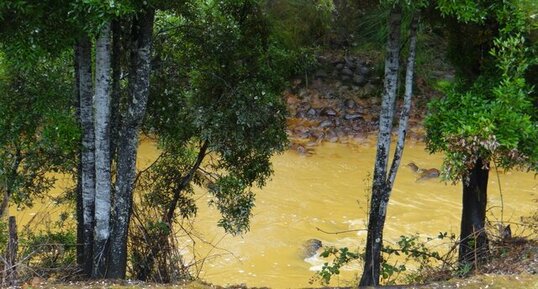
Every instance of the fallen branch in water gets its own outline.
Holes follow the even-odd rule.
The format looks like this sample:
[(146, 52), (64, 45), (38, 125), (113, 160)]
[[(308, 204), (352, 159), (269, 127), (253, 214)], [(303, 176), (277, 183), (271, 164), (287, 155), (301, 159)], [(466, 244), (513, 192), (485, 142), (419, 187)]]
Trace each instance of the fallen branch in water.
[(329, 232), (319, 228), (320, 227), (316, 227), (317, 230), (324, 233), (329, 234), (336, 234), (334, 235), (345, 233), (356, 232), (363, 231), (367, 231), (367, 229), (361, 229), (347, 230), (343, 231)]

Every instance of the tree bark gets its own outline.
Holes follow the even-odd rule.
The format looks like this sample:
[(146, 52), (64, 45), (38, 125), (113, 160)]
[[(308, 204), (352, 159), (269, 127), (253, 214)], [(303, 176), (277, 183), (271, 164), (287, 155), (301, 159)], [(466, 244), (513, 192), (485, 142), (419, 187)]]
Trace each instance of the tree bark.
[(387, 53), (385, 63), (385, 70), (384, 89), (380, 120), (375, 164), (369, 218), (364, 270), (358, 286), (375, 286), (379, 284), (381, 251), (383, 239), (383, 230), (385, 219), (386, 209), (390, 194), (389, 182), (387, 178), (387, 172), (389, 156), (394, 108), (398, 84), (400, 44), (401, 9), (397, 5), (391, 9), (388, 23), (389, 27), (389, 32), (387, 46)]
[(18, 237), (17, 233), (17, 229), (16, 220), (14, 216), (9, 216), (9, 238), (6, 249), (5, 264), (5, 282), (7, 286), (16, 286), (18, 281), (17, 266)]
[(401, 112), (399, 122), (399, 127), (398, 138), (395, 151), (394, 156), (388, 178), (389, 182), (388, 186), (390, 191), (392, 190), (398, 169), (402, 159), (407, 131), (409, 116), (411, 108), (413, 91), (414, 69), (416, 54), (416, 48), (418, 24), (418, 16), (412, 15), (410, 28), (409, 51), (407, 62), (405, 78), (405, 86), (404, 101)]
[(0, 204), (0, 218), (4, 216), (7, 212), (9, 207), (9, 200), (11, 195), (13, 194), (15, 182), (18, 172), (19, 167), (23, 159), (22, 155), (21, 150), (18, 146), (18, 144), (16, 144), (15, 152), (12, 155), (12, 160), (11, 167), (5, 173), (9, 176), (4, 178), (5, 179), (2, 190), (3, 194), (2, 195), (2, 200)]
[(482, 159), (478, 159), (469, 174), (469, 178), (463, 182), (463, 204), (458, 261), (462, 267), (474, 268), (489, 256), (489, 244), (485, 228), (485, 222), (487, 199), (487, 188), (489, 173), (488, 165), (483, 163)]
[(167, 224), (171, 227), (171, 225), (174, 219), (174, 214), (178, 204), (181, 194), (191, 181), (194, 176), (196, 172), (199, 168), (203, 160), (207, 154), (207, 150), (209, 145), (209, 143), (206, 139), (203, 143), (198, 153), (197, 158), (195, 162), (189, 171), (186, 175), (182, 177), (181, 182), (179, 189), (175, 192), (169, 207), (166, 213), (163, 218), (163, 222)]
[(79, 118), (82, 134), (81, 140), (80, 177), (80, 184), (82, 207), (82, 224), (83, 264), (83, 271), (87, 276), (91, 276), (92, 271), (93, 241), (94, 212), (95, 192), (95, 139), (93, 113), (93, 92), (91, 51), (92, 47), (90, 39), (86, 36), (82, 36), (78, 41), (76, 45), (78, 93), (79, 97)]
[[(76, 218), (77, 226), (76, 257), (78, 268), (84, 268), (84, 218), (83, 209), (82, 186), (82, 163), (81, 165), (82, 152), (81, 145), (78, 150), (78, 161), (76, 175), (76, 185), (75, 189), (76, 199)], [(80, 90), (79, 67), (79, 57), (78, 40), (74, 47), (74, 70), (75, 88), (74, 93), (76, 113), (76, 118), (80, 124)]]
[(111, 141), (110, 148), (111, 161), (115, 160), (118, 142), (120, 118), (121, 82), (120, 84), (121, 76), (121, 24), (119, 20), (114, 20), (112, 23), (112, 58), (111, 62), (112, 68), (112, 84), (111, 117)]
[(144, 117), (149, 93), (149, 86), (151, 67), (151, 52), (154, 17), (154, 9), (149, 9), (138, 15), (133, 32), (136, 48), (132, 56), (131, 78), (133, 82), (130, 86), (130, 93), (131, 97), (126, 112), (122, 117), (120, 132), (120, 137), (117, 155), (117, 178), (115, 187), (114, 220), (110, 254), (115, 257), (110, 259), (107, 277), (121, 279), (125, 277), (127, 254), (127, 243), (128, 229), (132, 208), (132, 194), (136, 170), (136, 161), (138, 142), (139, 128)]
[(106, 258), (107, 244), (110, 234), (110, 214), (111, 192), (110, 131), (110, 113), (111, 91), (111, 50), (110, 23), (106, 23), (101, 30), (96, 42), (96, 78), (94, 108), (95, 112), (95, 175), (96, 179), (95, 188), (96, 193), (95, 198), (95, 220), (93, 266), (93, 272), (92, 277), (97, 278), (101, 278), (105, 276), (106, 270)]

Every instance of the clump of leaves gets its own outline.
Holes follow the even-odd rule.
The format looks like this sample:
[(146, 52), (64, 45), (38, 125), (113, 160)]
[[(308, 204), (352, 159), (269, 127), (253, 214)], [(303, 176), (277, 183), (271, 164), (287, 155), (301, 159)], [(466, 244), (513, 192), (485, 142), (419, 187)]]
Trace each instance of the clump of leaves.
[[(382, 249), (381, 272), (381, 283), (386, 284), (394, 284), (400, 277), (402, 272), (407, 272), (409, 264), (418, 265), (416, 271), (421, 272), (426, 269), (430, 269), (435, 262), (442, 262), (444, 267), (451, 258), (454, 250), (450, 250), (447, 254), (442, 255), (438, 252), (434, 250), (427, 244), (434, 240), (450, 239), (452, 244), (455, 239), (455, 234), (439, 233), (439, 235), (435, 238), (428, 237), (425, 241), (421, 240), (418, 235), (404, 236), (403, 234), (398, 241), (392, 245), (384, 245)], [(324, 263), (318, 274), (320, 282), (325, 285), (329, 284), (332, 277), (340, 274), (341, 268), (355, 261), (364, 259), (364, 253), (350, 251), (347, 247), (342, 248), (328, 247), (320, 255), (320, 257), (333, 259), (332, 261)], [(410, 284), (423, 278), (420, 273), (410, 272), (405, 277)], [(391, 261), (396, 258), (398, 260)]]
[[(482, 56), (484, 65), (480, 69), (480, 73), (471, 78), (460, 78), (459, 82), (445, 91), (446, 97), (430, 103), (430, 113), (424, 122), (427, 132), (427, 147), (432, 152), (445, 152), (444, 177), (455, 182), (462, 180), (479, 157), (485, 165), (491, 162), (504, 169), (519, 168), (533, 170), (538, 170), (538, 153), (535, 140), (538, 136), (536, 107), (533, 105), (531, 96), (532, 88), (525, 77), (527, 69), (536, 63), (533, 50), (525, 36), (525, 22), (519, 12), (508, 6), (496, 12), (500, 26), (498, 36), (492, 39), (489, 51)], [(449, 14), (455, 12), (464, 19), (477, 16), (470, 12), (466, 10), (458, 11), (468, 6), (449, 5), (453, 10), (441, 11)], [(466, 66), (473, 62), (467, 61)]]
[(364, 258), (364, 256), (358, 253), (350, 251), (347, 247), (340, 248), (332, 247), (332, 246), (326, 248), (320, 255), (320, 257), (325, 258), (333, 257), (334, 258), (331, 263), (327, 262), (323, 265), (321, 270), (318, 273), (320, 277), (323, 284), (329, 284), (332, 276), (340, 274), (340, 269), (344, 266), (352, 261)]

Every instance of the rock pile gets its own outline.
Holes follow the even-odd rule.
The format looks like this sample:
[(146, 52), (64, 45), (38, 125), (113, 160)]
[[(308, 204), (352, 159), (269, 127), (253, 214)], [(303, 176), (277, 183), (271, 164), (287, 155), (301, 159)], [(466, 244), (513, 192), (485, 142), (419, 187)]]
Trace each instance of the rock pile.
[(289, 113), (288, 124), (288, 131), (291, 141), (291, 148), (302, 154), (311, 154), (314, 147), (322, 142), (356, 143), (361, 144), (366, 142), (370, 133), (377, 130), (380, 107), (381, 89), (382, 82), (374, 74), (369, 61), (354, 57), (345, 57), (335, 60), (320, 59), (321, 67), (314, 75), (314, 79), (309, 82), (300, 79), (296, 79), (291, 87), (284, 93), (284, 98), (287, 104)]

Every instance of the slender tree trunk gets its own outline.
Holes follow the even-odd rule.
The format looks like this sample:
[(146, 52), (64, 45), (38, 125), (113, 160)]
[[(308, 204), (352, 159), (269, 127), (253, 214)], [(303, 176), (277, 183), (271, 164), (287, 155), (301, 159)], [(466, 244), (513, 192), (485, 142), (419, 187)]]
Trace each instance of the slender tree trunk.
[[(202, 145), (195, 161), (186, 175), (182, 176), (179, 187), (175, 191), (169, 206), (165, 211), (162, 218), (162, 222), (168, 225), (172, 233), (172, 224), (174, 220), (175, 211), (182, 194), (191, 181), (206, 155), (209, 144), (206, 140)], [(161, 234), (155, 244), (160, 244), (160, 246), (153, 246), (148, 254), (144, 256), (144, 260), (138, 264), (139, 268), (135, 271), (139, 272), (136, 277), (138, 280), (147, 281), (150, 276), (152, 271), (154, 268), (155, 260), (159, 253), (163, 247), (167, 248), (168, 240), (168, 235)], [(160, 280), (166, 282), (166, 280)]]
[(181, 183), (179, 189), (175, 192), (171, 202), (163, 218), (163, 222), (167, 224), (171, 227), (171, 225), (174, 219), (174, 214), (181, 196), (181, 194), (191, 181), (207, 154), (207, 150), (209, 146), (209, 142), (207, 140), (203, 142), (198, 153), (197, 158), (195, 162), (187, 174), (181, 179)]
[(80, 38), (76, 45), (76, 50), (78, 69), (77, 80), (78, 84), (80, 123), (82, 134), (81, 143), (80, 174), (80, 183), (82, 203), (83, 236), (82, 237), (84, 258), (83, 271), (87, 276), (91, 276), (92, 271), (94, 212), (95, 194), (95, 142), (93, 106), (93, 91), (91, 51), (92, 47), (90, 39), (86, 36)]
[(95, 188), (96, 193), (95, 198), (95, 220), (93, 266), (93, 278), (103, 278), (106, 273), (106, 256), (107, 244), (110, 234), (110, 214), (111, 192), (110, 131), (110, 113), (111, 91), (111, 50), (110, 23), (103, 25), (96, 42), (96, 78), (94, 107), (95, 111), (95, 175), (96, 179)]
[(387, 53), (385, 63), (385, 72), (384, 89), (382, 105), (380, 117), (380, 122), (372, 190), (369, 218), (364, 270), (358, 286), (374, 286), (379, 284), (381, 251), (383, 238), (383, 230), (386, 208), (388, 204), (389, 194), (390, 189), (388, 185), (387, 174), (394, 109), (394, 104), (396, 97), (398, 82), (400, 43), (401, 9), (397, 6), (391, 9), (388, 23), (389, 27), (389, 33), (387, 45)]
[(478, 159), (471, 171), (469, 173), (469, 178), (463, 182), (463, 204), (461, 228), (460, 239), (459, 256), (458, 260), (461, 266), (466, 266), (471, 268), (475, 268), (479, 264), (489, 255), (489, 244), (485, 228), (485, 222), (487, 199), (487, 189), (489, 170), (482, 160)]
[(133, 183), (135, 178), (139, 128), (144, 117), (149, 93), (149, 84), (151, 68), (151, 54), (154, 14), (154, 9), (148, 9), (139, 15), (133, 31), (136, 48), (130, 74), (132, 74), (131, 97), (125, 114), (122, 118), (117, 159), (117, 175), (114, 213), (113, 234), (111, 240), (111, 255), (108, 278), (125, 278), (127, 255), (127, 238), (132, 206), (132, 199)]
[[(369, 220), (365, 262), (365, 269), (360, 281), (360, 286), (374, 286), (379, 284), (381, 256), (381, 250), (383, 246), (383, 230), (385, 222), (388, 204), (393, 186), (403, 153), (412, 98), (413, 88), (414, 68), (416, 52), (416, 46), (418, 23), (418, 17), (412, 17), (410, 32), (410, 46), (406, 70), (404, 103), (400, 114), (398, 140), (391, 167), (387, 177), (385, 177), (386, 169), (381, 168), (377, 181), (377, 185), (375, 179), (372, 194), (372, 202)], [(388, 139), (384, 139), (384, 145), (379, 146), (380, 141), (378, 140), (378, 153), (376, 165), (388, 166), (388, 161), (383, 164), (380, 160), (386, 159), (385, 152), (388, 156), (390, 141), (390, 134)], [(400, 29), (399, 25), (395, 25), (391, 31), (395, 32)], [(395, 98), (391, 98), (392, 105), (394, 107)], [(395, 70), (390, 70), (391, 74)], [(380, 127), (380, 135), (382, 130)]]
[(115, 159), (117, 148), (119, 131), (120, 117), (121, 87), (120, 83), (121, 73), (121, 24), (119, 20), (114, 20), (112, 23), (112, 58), (111, 62), (112, 68), (112, 88), (111, 115), (111, 162)]
[(18, 170), (21, 164), (23, 157), (20, 149), (18, 144), (16, 144), (15, 152), (12, 156), (12, 160), (11, 167), (5, 173), (9, 174), (5, 179), (4, 187), (0, 189), (3, 193), (2, 196), (2, 200), (0, 204), (0, 218), (4, 216), (7, 212), (9, 207), (9, 200), (13, 192), (16, 179), (18, 174)]
[[(83, 209), (82, 186), (82, 166), (81, 162), (82, 154), (82, 146), (79, 147), (78, 154), (78, 161), (76, 175), (76, 186), (75, 190), (76, 198), (76, 207), (77, 237), (76, 254), (77, 258), (77, 264), (80, 268), (84, 268), (84, 218)], [(79, 63), (79, 54), (78, 41), (74, 48), (74, 69), (75, 89), (74, 94), (75, 98), (76, 118), (80, 123), (80, 94)]]
[(17, 265), (18, 240), (16, 220), (14, 216), (10, 216), (8, 220), (8, 226), (9, 237), (6, 249), (6, 253), (4, 265), (5, 282), (7, 286), (16, 286), (18, 282)]
[(417, 15), (412, 15), (410, 28), (409, 49), (409, 54), (407, 60), (405, 79), (405, 86), (404, 101), (401, 112), (399, 122), (398, 138), (395, 151), (394, 156), (389, 174), (389, 182), (388, 187), (392, 190), (398, 169), (402, 159), (407, 131), (409, 116), (411, 108), (413, 91), (414, 70), (416, 55), (417, 32), (419, 19)]
[[(390, 143), (390, 134), (386, 133), (392, 131), (391, 123), (394, 112), (385, 111), (381, 116), (383, 121), (380, 125), (380, 135), (378, 139), (378, 146), (375, 171), (377, 171), (377, 180), (375, 174), (372, 192), (372, 201), (370, 211), (364, 271), (359, 284), (361, 286), (379, 285), (381, 254), (381, 250), (383, 246), (383, 230), (385, 222), (388, 204), (395, 179), (403, 153), (413, 91), (413, 80), (416, 51), (416, 37), (418, 26), (418, 17), (413, 15), (410, 30), (410, 45), (406, 71), (404, 104), (400, 115), (397, 145), (390, 170), (387, 177), (388, 156)], [(386, 69), (385, 91), (383, 105), (394, 108), (397, 85), (397, 76), (398, 72), (397, 63), (394, 58), (399, 58), (399, 51), (395, 50), (399, 45), (399, 34), (401, 19), (400, 10), (392, 11), (390, 23), (391, 31), (388, 44), (389, 50), (388, 57), (394, 59), (387, 59), (386, 64), (390, 69)], [(396, 85), (390, 87), (391, 82)]]

